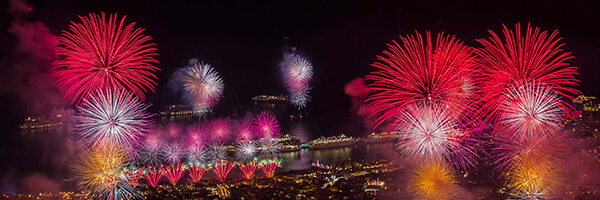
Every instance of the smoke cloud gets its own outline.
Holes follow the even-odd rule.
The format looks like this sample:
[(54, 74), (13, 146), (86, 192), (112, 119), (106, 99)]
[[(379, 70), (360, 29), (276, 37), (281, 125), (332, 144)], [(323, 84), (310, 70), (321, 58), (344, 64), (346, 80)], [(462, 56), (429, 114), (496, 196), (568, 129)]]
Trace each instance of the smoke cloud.
[(7, 31), (15, 36), (16, 40), (13, 46), (13, 51), (5, 58), (6, 67), (2, 69), (2, 79), (0, 82), (4, 87), (2, 87), (3, 92), (9, 93), (19, 98), (22, 109), (27, 113), (33, 115), (48, 115), (54, 109), (68, 107), (68, 102), (64, 101), (60, 91), (54, 86), (51, 74), (51, 64), (55, 59), (54, 49), (59, 42), (55, 34), (41, 22), (37, 21), (29, 21), (28, 16), (34, 10), (26, 0), (10, 0), (10, 7), (8, 11), (12, 18), (11, 25)]
[(374, 119), (368, 115), (369, 105), (365, 101), (369, 94), (369, 92), (366, 86), (364, 78), (358, 77), (348, 82), (344, 87), (344, 93), (350, 97), (352, 102), (352, 105), (349, 113), (353, 115), (353, 121), (357, 120), (362, 121), (363, 128), (368, 128), (367, 131), (371, 131), (373, 129), (372, 124), (374, 123)]

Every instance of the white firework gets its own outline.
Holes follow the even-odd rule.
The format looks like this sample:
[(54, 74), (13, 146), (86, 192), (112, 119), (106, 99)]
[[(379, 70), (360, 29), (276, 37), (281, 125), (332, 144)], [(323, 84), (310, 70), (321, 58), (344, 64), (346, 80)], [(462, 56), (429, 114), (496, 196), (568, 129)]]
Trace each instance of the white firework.
[(298, 82), (307, 82), (312, 78), (313, 72), (313, 68), (311, 64), (307, 59), (297, 56), (296, 57), (292, 62), (291, 62), (286, 71), (289, 81)]
[(466, 145), (462, 145), (463, 140), (467, 137), (459, 128), (459, 124), (452, 118), (448, 110), (435, 106), (417, 106), (404, 113), (403, 118), (399, 126), (400, 129), (404, 134), (397, 146), (401, 153), (409, 157), (416, 158), (456, 161), (460, 166), (464, 166), (473, 164), (473, 159), (476, 155), (474, 149)]
[(208, 152), (209, 156), (208, 159), (213, 162), (221, 161), (223, 160), (227, 160), (228, 156), (226, 147), (224, 147), (222, 143), (218, 142), (214, 142), (209, 145)]
[(261, 154), (264, 155), (269, 156), (267, 157), (273, 156), (279, 153), (280, 145), (279, 141), (278, 141), (275, 139), (270, 138), (266, 138), (259, 141), (259, 149)]
[(94, 147), (102, 143), (108, 143), (119, 146), (132, 153), (135, 146), (139, 144), (139, 138), (148, 132), (148, 129), (152, 122), (148, 118), (152, 116), (145, 111), (149, 105), (143, 104), (139, 98), (135, 97), (128, 93), (116, 90), (112, 91), (104, 91), (100, 90), (85, 100), (82, 107), (79, 107), (79, 111), (75, 117), (76, 124), (75, 131), (89, 147)]
[(309, 100), (311, 99), (309, 93), (310, 87), (306, 85), (299, 90), (297, 91), (292, 91), (290, 95), (290, 102), (294, 105), (299, 108), (305, 108)]
[(206, 111), (213, 107), (220, 99), (223, 93), (224, 85), (222, 78), (219, 76), (218, 72), (213, 69), (209, 64), (205, 64), (197, 62), (186, 68), (183, 79), (183, 84), (185, 89), (189, 94), (192, 98), (193, 104), (197, 110)]
[(188, 162), (197, 163), (205, 163), (207, 159), (208, 155), (206, 154), (208, 153), (206, 149), (205, 149), (203, 145), (192, 145), (194, 146), (190, 146), (187, 151), (187, 156)]
[(236, 150), (235, 155), (236, 159), (243, 161), (251, 160), (255, 155), (256, 155), (257, 151), (256, 143), (252, 141), (238, 141), (237, 145), (236, 146)]
[(141, 162), (146, 165), (151, 166), (157, 166), (164, 162), (163, 153), (160, 148), (152, 148), (144, 147), (140, 153), (139, 156)]
[(162, 153), (165, 161), (166, 161), (170, 164), (176, 164), (180, 162), (182, 157), (184, 156), (184, 149), (182, 145), (176, 142), (173, 142), (163, 146)]
[(541, 84), (526, 84), (515, 87), (510, 87), (508, 90), (507, 99), (501, 107), (501, 112), (500, 121), (505, 125), (519, 138), (526, 136), (531, 137), (540, 134), (544, 136), (552, 133), (557, 129), (559, 124), (562, 120), (562, 117), (565, 112), (565, 107), (558, 97), (556, 93), (552, 92), (552, 88)]

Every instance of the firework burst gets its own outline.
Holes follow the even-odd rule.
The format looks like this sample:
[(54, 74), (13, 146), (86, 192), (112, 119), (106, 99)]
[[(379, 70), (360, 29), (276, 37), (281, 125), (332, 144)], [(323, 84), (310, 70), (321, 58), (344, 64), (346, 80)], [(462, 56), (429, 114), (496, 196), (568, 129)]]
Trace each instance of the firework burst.
[(483, 75), (482, 79), (486, 87), (482, 92), (480, 101), (482, 106), (480, 110), (487, 114), (487, 120), (496, 119), (502, 112), (501, 106), (506, 100), (505, 94), (508, 94), (510, 89), (528, 83), (534, 83), (546, 85), (549, 89), (549, 93), (567, 97), (569, 99), (573, 99), (573, 95), (579, 94), (579, 91), (572, 87), (577, 86), (579, 81), (574, 77), (577, 73), (577, 68), (569, 65), (567, 61), (573, 57), (570, 52), (565, 52), (560, 48), (564, 45), (560, 43), (561, 38), (557, 38), (558, 32), (555, 31), (550, 34), (546, 31), (542, 31), (538, 28), (533, 28), (528, 25), (524, 35), (519, 24), (517, 24), (514, 32), (504, 26), (504, 41), (498, 35), (491, 31), (491, 37), (487, 39), (481, 39), (477, 40), (485, 47), (475, 53), (481, 57), (478, 61), (482, 68)]
[(132, 154), (134, 146), (138, 145), (139, 138), (148, 132), (148, 128), (152, 124), (149, 118), (153, 116), (144, 111), (150, 105), (145, 105), (141, 103), (140, 99), (118, 90), (105, 92), (101, 90), (96, 93), (85, 100), (84, 106), (80, 107), (75, 119), (77, 123), (75, 126), (75, 131), (89, 147), (94, 147), (102, 143), (107, 143), (121, 146), (127, 151)]
[(465, 168), (474, 164), (474, 159), (477, 155), (473, 146), (464, 144), (468, 142), (469, 133), (463, 130), (459, 129), (459, 124), (449, 117), (448, 111), (439, 107), (418, 106), (401, 115), (403, 119), (399, 125), (402, 133), (401, 141), (398, 144), (398, 148), (405, 156), (413, 158), (426, 159), (445, 160), (453, 163), (457, 163), (460, 167)]
[(190, 162), (187, 168), (189, 172), (189, 174), (192, 179), (192, 181), (196, 183), (199, 182), (202, 177), (206, 171), (207, 171), (211, 168), (207, 165), (201, 164), (200, 163)]
[(226, 179), (228, 175), (235, 165), (235, 163), (224, 160), (221, 160), (214, 163), (212, 169), (213, 167), (213, 171), (217, 176), (221, 182), (224, 182)]
[(258, 150), (257, 151), (256, 143), (253, 141), (239, 141), (236, 145), (236, 150), (235, 155), (236, 159), (243, 161), (246, 161), (252, 159), (256, 154)]
[(514, 167), (514, 170), (508, 173), (508, 183), (507, 185), (511, 190), (510, 194), (514, 197), (521, 199), (545, 199), (553, 192), (558, 183), (558, 167), (556, 162), (544, 160), (539, 160), (535, 158), (528, 158), (523, 160)]
[(241, 140), (248, 141), (254, 139), (255, 133), (254, 135), (255, 129), (251, 120), (243, 119), (241, 120), (239, 120), (236, 124), (236, 131), (239, 139)]
[(372, 64), (377, 70), (368, 75), (367, 79), (374, 82), (367, 87), (373, 93), (367, 100), (370, 104), (369, 114), (382, 114), (375, 123), (380, 124), (387, 120), (396, 118), (395, 125), (400, 121), (395, 117), (409, 108), (418, 104), (431, 105), (445, 107), (453, 112), (464, 110), (468, 113), (456, 113), (461, 115), (470, 113), (470, 105), (464, 101), (469, 93), (467, 89), (475, 84), (468, 84), (465, 79), (473, 76), (475, 72), (474, 68), (475, 60), (472, 53), (472, 49), (453, 37), (439, 34), (434, 44), (428, 31), (424, 39), (417, 31), (416, 35), (401, 37), (403, 46), (394, 41), (389, 46), (388, 50), (383, 51), (384, 56), (378, 56), (379, 61)]
[(210, 144), (208, 150), (208, 159), (213, 162), (216, 162), (220, 160), (225, 160), (228, 158), (226, 146), (225, 148), (222, 143), (216, 142)]
[(124, 168), (122, 173), (121, 173), (128, 184), (132, 186), (134, 188), (136, 187), (138, 183), (140, 178), (145, 174), (146, 170), (146, 168), (144, 167), (139, 168), (134, 165), (130, 165), (132, 166), (126, 167)]
[(193, 104), (197, 110), (206, 111), (216, 105), (220, 99), (223, 93), (224, 86), (223, 81), (219, 75), (209, 64), (197, 63), (191, 63), (191, 65), (185, 69), (185, 74), (183, 78), (183, 85), (185, 89), (189, 94), (192, 98)]
[(259, 159), (255, 157), (254, 160), (249, 161), (245, 163), (239, 163), (238, 165), (241, 172), (242, 172), (244, 180), (245, 179), (252, 179), (254, 176), (254, 174), (259, 164), (258, 160)]
[(279, 134), (280, 130), (280, 128), (276, 117), (271, 112), (267, 111), (263, 111), (256, 115), (253, 120), (253, 123), (257, 130), (263, 138), (269, 139), (273, 138)]
[(217, 119), (213, 119), (210, 123), (210, 130), (213, 141), (217, 141), (222, 142), (227, 139), (228, 139), (229, 135), (231, 132), (231, 127), (229, 119), (219, 118)]
[(177, 163), (177, 164), (170, 165), (163, 168), (162, 171), (163, 175), (170, 181), (172, 185), (176, 185), (179, 180), (183, 175), (184, 171), (185, 172), (186, 167), (187, 166), (181, 163)]
[(165, 160), (166, 161), (171, 164), (175, 164), (180, 162), (185, 153), (184, 147), (179, 143), (177, 142), (173, 142), (163, 146), (162, 153)]
[(276, 168), (281, 166), (281, 160), (279, 160), (275, 156), (273, 159), (269, 159), (265, 158), (259, 163), (259, 166), (265, 175), (266, 177), (271, 178), (275, 175), (274, 174)]
[(547, 86), (532, 84), (528, 84), (515, 87), (509, 87), (505, 102), (500, 107), (501, 112), (498, 124), (505, 126), (516, 138), (521, 139), (525, 137), (530, 138), (540, 136), (547, 136), (559, 129), (559, 125), (563, 120), (563, 116), (566, 112), (569, 106), (559, 99), (556, 94), (551, 92), (551, 88)]
[(144, 177), (152, 187), (156, 187), (162, 176), (162, 173), (160, 169), (153, 167), (148, 167), (147, 169), (147, 173), (145, 173)]
[(156, 76), (152, 73), (160, 69), (152, 65), (159, 63), (154, 57), (158, 55), (154, 43), (150, 43), (151, 37), (141, 34), (145, 30), (141, 28), (134, 28), (135, 22), (125, 26), (125, 16), (119, 21), (117, 15), (110, 14), (107, 20), (105, 13), (99, 15), (91, 14), (87, 17), (80, 16), (82, 23), (72, 23), (69, 31), (64, 31), (59, 38), (60, 43), (56, 50), (59, 59), (53, 63), (55, 71), (53, 75), (57, 78), (56, 83), (58, 87), (66, 89), (66, 96), (73, 95), (71, 103), (78, 102), (88, 98), (96, 89), (125, 90), (131, 91), (137, 96), (143, 100), (147, 89), (154, 90)]
[(282, 68), (284, 76), (284, 81), (290, 93), (291, 99), (291, 103), (300, 109), (305, 107), (310, 98), (308, 94), (310, 90), (309, 82), (313, 75), (313, 68), (311, 63), (306, 59), (298, 55), (294, 54), (285, 54)]
[(437, 161), (426, 161), (418, 166), (413, 173), (410, 182), (411, 186), (410, 188), (417, 198), (418, 199), (458, 199), (457, 192), (458, 187), (456, 184), (457, 182), (454, 177), (452, 168), (447, 164)]
[(127, 153), (120, 148), (110, 145), (100, 145), (81, 157), (80, 163), (75, 167), (80, 181), (79, 185), (85, 190), (91, 191), (93, 198), (104, 199), (130, 199), (141, 198), (140, 194), (129, 184), (127, 182), (127, 177), (122, 176), (122, 170), (129, 164), (127, 160)]
[(265, 138), (267, 139), (262, 139), (258, 141), (259, 145), (258, 149), (260, 150), (260, 154), (268, 156), (273, 156), (279, 153), (280, 145), (279, 141), (275, 139), (269, 138)]

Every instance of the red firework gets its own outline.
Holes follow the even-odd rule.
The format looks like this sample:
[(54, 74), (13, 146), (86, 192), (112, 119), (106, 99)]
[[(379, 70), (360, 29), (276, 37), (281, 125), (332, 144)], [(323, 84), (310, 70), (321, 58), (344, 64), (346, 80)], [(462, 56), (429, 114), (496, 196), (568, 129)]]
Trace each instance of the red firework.
[(235, 165), (233, 162), (226, 161), (224, 160), (220, 160), (222, 161), (218, 161), (213, 164), (213, 171), (217, 176), (221, 182), (224, 182), (226, 179), (228, 175)]
[(87, 17), (79, 16), (82, 23), (71, 22), (70, 31), (64, 31), (59, 38), (60, 43), (56, 50), (59, 60), (54, 62), (56, 82), (58, 87), (66, 89), (65, 97), (72, 94), (73, 98), (71, 103), (76, 102), (81, 103), (83, 99), (87, 99), (88, 95), (99, 88), (106, 89), (130, 91), (143, 100), (147, 89), (154, 90), (156, 76), (152, 73), (161, 70), (153, 65), (159, 63), (154, 57), (158, 55), (154, 43), (150, 43), (151, 37), (141, 34), (145, 30), (141, 28), (134, 28), (135, 22), (125, 26), (125, 16), (119, 20), (116, 14), (110, 14), (108, 18), (102, 11), (101, 15), (91, 14)]
[(151, 167), (149, 167), (147, 168), (148, 172), (144, 175), (144, 177), (149, 183), (152, 187), (156, 187), (162, 176), (162, 172), (159, 169)]
[(239, 163), (239, 168), (243, 174), (243, 178), (248, 179), (252, 179), (254, 176), (254, 174), (259, 163), (255, 161), (250, 161), (250, 162), (243, 164), (245, 163)]
[(203, 175), (208, 169), (209, 171), (209, 167), (205, 165), (196, 163), (190, 163), (190, 164), (187, 169), (188, 169), (189, 174), (192, 179), (193, 182), (199, 182)]
[(211, 129), (212, 139), (216, 141), (222, 141), (226, 140), (229, 135), (231, 131), (230, 122), (228, 119), (220, 118), (216, 119), (215, 119), (210, 122)]
[(265, 175), (266, 177), (271, 178), (274, 176), (275, 169), (281, 165), (281, 160), (279, 160), (275, 157), (272, 159), (264, 159), (260, 162), (259, 166)]
[(579, 94), (579, 91), (574, 88), (580, 82), (573, 76), (577, 75), (577, 67), (571, 66), (566, 62), (573, 57), (570, 52), (565, 52), (560, 48), (564, 45), (559, 41), (562, 39), (557, 37), (558, 31), (555, 31), (550, 34), (546, 31), (542, 31), (538, 28), (533, 28), (528, 24), (527, 29), (524, 35), (521, 29), (520, 24), (516, 24), (514, 33), (504, 25), (504, 39), (501, 39), (494, 31), (489, 31), (492, 36), (487, 39), (481, 39), (477, 40), (485, 47), (475, 53), (480, 56), (479, 63), (482, 67), (485, 89), (482, 89), (481, 110), (487, 116), (486, 120), (494, 122), (502, 112), (500, 106), (508, 100), (506, 95), (511, 87), (516, 87), (533, 83), (550, 86), (552, 92), (573, 100), (573, 95)]
[(262, 112), (255, 116), (254, 120), (253, 118), (253, 123), (258, 133), (260, 133), (262, 137), (267, 138), (272, 138), (278, 135), (280, 131), (280, 127), (278, 123), (277, 118), (271, 112), (267, 111), (262, 111)]
[(174, 185), (176, 185), (178, 181), (183, 175), (184, 171), (185, 172), (186, 167), (187, 166), (181, 163), (176, 163), (178, 164), (168, 166), (164, 168), (163, 167), (163, 172), (164, 176), (168, 178), (170, 182)]
[(123, 175), (127, 178), (125, 179), (128, 184), (135, 188), (136, 187), (138, 183), (140, 178), (145, 174), (146, 170), (146, 168), (145, 167), (139, 168), (135, 168), (137, 167), (133, 166), (130, 168), (126, 168), (123, 173)]
[(370, 104), (369, 113), (381, 115), (375, 123), (379, 125), (385, 121), (394, 118), (411, 106), (418, 104), (434, 105), (449, 108), (453, 115), (463, 115), (471, 112), (470, 105), (468, 101), (472, 96), (472, 88), (476, 79), (472, 78), (476, 71), (474, 67), (475, 61), (472, 49), (453, 37), (438, 33), (437, 40), (433, 43), (430, 33), (426, 32), (425, 39), (417, 31), (415, 35), (411, 35), (401, 38), (403, 46), (394, 41), (388, 45), (389, 49), (383, 51), (384, 56), (378, 56), (378, 61), (371, 65), (377, 69), (366, 78), (374, 82), (367, 87), (373, 93), (367, 100)]

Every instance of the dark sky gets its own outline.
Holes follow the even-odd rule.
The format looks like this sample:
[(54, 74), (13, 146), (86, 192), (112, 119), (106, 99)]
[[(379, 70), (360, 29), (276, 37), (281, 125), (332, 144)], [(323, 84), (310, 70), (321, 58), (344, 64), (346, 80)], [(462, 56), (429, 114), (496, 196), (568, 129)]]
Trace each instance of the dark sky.
[[(488, 29), (500, 33), (503, 23), (511, 27), (517, 22), (528, 23), (546, 30), (559, 30), (565, 44), (564, 49), (573, 53), (576, 58), (569, 62), (579, 68), (581, 84), (580, 90), (587, 95), (599, 95), (600, 36), (597, 30), (600, 24), (600, 1), (500, 1), (493, 3), (482, 1), (456, 3), (448, 1), (338, 1), (328, 0), (306, 1), (198, 1), (184, 2), (147, 0), (143, 1), (115, 0), (90, 1), (68, 0), (29, 1), (34, 10), (23, 19), (33, 22), (40, 21), (55, 35), (68, 28), (70, 21), (79, 21), (77, 16), (103, 12), (127, 15), (127, 22), (137, 22), (153, 40), (157, 44), (161, 71), (157, 73), (158, 79), (157, 93), (148, 95), (148, 100), (158, 109), (175, 101), (168, 91), (166, 84), (173, 70), (185, 66), (189, 58), (198, 58), (213, 65), (222, 75), (225, 82), (225, 95), (217, 110), (225, 115), (250, 102), (251, 97), (260, 94), (284, 94), (285, 90), (281, 83), (278, 64), (280, 60), (283, 37), (290, 37), (290, 44), (313, 63), (315, 74), (312, 83), (311, 99), (306, 110), (310, 114), (318, 135), (333, 135), (347, 130), (351, 100), (344, 93), (344, 85), (356, 77), (363, 77), (373, 69), (368, 65), (375, 61), (375, 56), (385, 49), (387, 43), (403, 35), (429, 30), (435, 33), (442, 31), (455, 35), (470, 46), (481, 47), (475, 40), (489, 36)], [(24, 58), (15, 58), (14, 49), (18, 39), (7, 31), (15, 19), (8, 11), (9, 0), (0, 3), (0, 84), (0, 125), (2, 137), (9, 138), (0, 143), (1, 159), (8, 157), (15, 159), (14, 141), (19, 141), (19, 135), (14, 132), (26, 116), (34, 114), (44, 115), (29, 108), (29, 104), (21, 102), (19, 93), (28, 88), (20, 88), (20, 77), (29, 76), (26, 72), (15, 74), (13, 65)], [(42, 95), (34, 95), (30, 98), (43, 103), (46, 97)]]
[[(315, 71), (311, 101), (307, 109), (317, 124), (318, 129), (326, 134), (343, 131), (344, 121), (349, 115), (350, 100), (343, 92), (343, 86), (356, 77), (362, 77), (372, 69), (369, 65), (391, 40), (418, 30), (422, 32), (428, 30), (453, 34), (470, 45), (480, 47), (475, 39), (489, 36), (487, 30), (501, 31), (502, 22), (512, 27), (517, 22), (528, 23), (549, 30), (558, 29), (566, 44), (563, 48), (578, 57), (570, 62), (580, 68), (581, 90), (584, 94), (597, 95), (600, 89), (594, 86), (598, 84), (599, 42), (597, 29), (600, 16), (596, 9), (600, 6), (597, 1), (541, 2), (526, 1), (489, 3), (475, 2), (439, 2), (419, 1), (411, 2), (389, 1), (259, 1), (201, 1), (183, 2), (161, 1), (45, 1), (30, 1), (34, 11), (26, 18), (31, 21), (41, 21), (56, 35), (67, 28), (71, 20), (78, 20), (77, 16), (100, 11), (128, 16), (128, 22), (136, 21), (157, 44), (161, 69), (156, 94), (148, 94), (149, 100), (159, 108), (174, 101), (167, 90), (166, 83), (171, 73), (177, 68), (184, 66), (190, 58), (198, 58), (213, 65), (222, 75), (226, 84), (224, 98), (217, 109), (225, 113), (249, 102), (249, 98), (258, 94), (275, 94), (286, 93), (281, 83), (277, 65), (281, 57), (281, 48), (284, 36), (290, 37), (290, 44), (297, 47), (299, 52), (313, 62)], [(2, 54), (10, 54), (15, 36), (3, 31), (2, 40), (10, 45), (2, 45)], [(2, 29), (7, 30), (12, 20), (8, 12), (2, 12)], [(13, 110), (24, 110), (6, 104)], [(14, 113), (2, 113), (6, 118)], [(6, 102), (13, 102), (18, 100), (2, 100)], [(16, 113), (21, 116), (31, 113)], [(7, 9), (8, 1), (3, 6)]]

